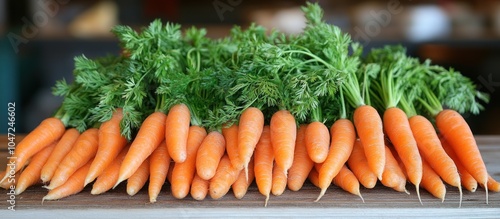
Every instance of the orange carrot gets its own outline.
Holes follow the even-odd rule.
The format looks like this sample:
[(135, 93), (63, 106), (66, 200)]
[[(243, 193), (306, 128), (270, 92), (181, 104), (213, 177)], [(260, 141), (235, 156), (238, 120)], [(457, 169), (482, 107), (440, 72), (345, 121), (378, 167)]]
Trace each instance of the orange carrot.
[(203, 140), (207, 134), (205, 129), (199, 126), (190, 126), (188, 136), (186, 151), (187, 155), (185, 160), (181, 163), (176, 163), (172, 171), (172, 175), (171, 186), (172, 194), (175, 198), (180, 199), (184, 198), (188, 195), (190, 191), (190, 187), (196, 171), (196, 155), (199, 147)]
[(455, 152), (461, 162), (472, 176), (476, 179), (478, 183), (484, 185), (486, 193), (486, 203), (488, 203), (488, 188), (487, 190), (488, 173), (486, 167), (471, 130), (464, 118), (457, 112), (451, 109), (447, 109), (442, 111), (435, 117), (437, 128)]
[(496, 181), (491, 175), (489, 175), (487, 185), (489, 190), (495, 192), (500, 192), (500, 182)]
[(172, 181), (172, 173), (175, 166), (175, 162), (171, 162), (170, 166), (169, 164), (169, 169), (167, 173), (167, 180), (170, 185)]
[(466, 171), (465, 172), (461, 172), (459, 169), (459, 171), (461, 178), (461, 185), (466, 189), (471, 192), (475, 192), (477, 190), (478, 184), (476, 180), (472, 177), (472, 175)]
[(225, 139), (226, 145), (226, 152), (231, 160), (231, 164), (237, 169), (243, 169), (244, 167), (242, 162), (240, 161), (238, 147), (238, 125), (234, 124), (230, 126), (222, 128), (222, 133)]
[(219, 199), (225, 195), (230, 189), (232, 184), (236, 181), (241, 170), (235, 169), (232, 165), (227, 154), (225, 154), (222, 158), (217, 169), (215, 176), (210, 180), (209, 191), (210, 195), (212, 199)]
[(56, 145), (56, 141), (51, 145), (46, 147), (36, 154), (34, 155), (29, 164), (22, 172), (17, 182), (15, 191), (16, 195), (20, 194), (24, 191), (30, 186), (35, 184), (40, 181), (41, 170), (43, 166), (54, 149)]
[(209, 185), (210, 181), (208, 180), (203, 179), (195, 173), (195, 175), (192, 181), (190, 193), (194, 200), (203, 200), (207, 196), (209, 189)]
[(131, 145), (129, 150), (120, 168), (119, 174), (119, 178), (115, 186), (121, 182), (127, 179), (136, 171), (146, 158), (150, 156), (153, 151), (159, 146), (161, 142), (165, 140), (165, 125), (166, 115), (163, 113), (158, 111), (151, 114), (144, 120), (134, 140)]
[(305, 181), (308, 177), (309, 173), (314, 166), (314, 162), (312, 161), (307, 152), (305, 141), (306, 130), (308, 125), (304, 124), (300, 125), (298, 130), (295, 144), (294, 157), (292, 165), (288, 173), (287, 184), (289, 189), (293, 191), (298, 191), (303, 185)]
[[(29, 159), (35, 154), (52, 143), (60, 139), (65, 132), (65, 126), (61, 120), (53, 117), (51, 117), (42, 121), (38, 126), (19, 142), (16, 147), (13, 155), (9, 159), (7, 168), (5, 172), (10, 172), (11, 168), (16, 172), (23, 168), (28, 159)], [(0, 183), (4, 181), (10, 174), (6, 174), (0, 181)]]
[(429, 166), (441, 177), (441, 179), (450, 185), (458, 188), (460, 193), (460, 203), (462, 199), (462, 194), (461, 179), (457, 167), (454, 162), (445, 151), (442, 146), (434, 127), (428, 119), (419, 115), (410, 117), (409, 122), (419, 150), (422, 156), (422, 159), (426, 161)]
[(386, 156), (386, 161), (384, 170), (381, 182), (382, 182), (382, 184), (388, 187), (392, 188), (397, 191), (402, 192), (409, 194), (405, 187), (406, 185), (406, 177), (398, 162), (398, 160), (393, 156), (398, 156), (393, 154), (392, 153), (388, 146), (385, 146)]
[(122, 109), (118, 107), (113, 114), (110, 120), (102, 123), (99, 129), (99, 146), (93, 162), (91, 165), (90, 169), (85, 181), (85, 185), (95, 180), (104, 170), (120, 152), (124, 148), (127, 143), (127, 141), (125, 137), (121, 135), (120, 123), (123, 117)]
[(46, 200), (55, 200), (63, 198), (72, 195), (76, 194), (83, 190), (85, 186), (84, 185), (84, 181), (91, 164), (92, 160), (91, 160), (81, 167), (69, 177), (67, 181), (66, 181), (61, 185), (49, 191), (47, 195), (42, 198), (42, 203)]
[(311, 159), (316, 163), (320, 163), (324, 162), (327, 157), (329, 149), (330, 143), (330, 134), (328, 128), (324, 123), (317, 121), (310, 123), (307, 127), (305, 137), (305, 143), (307, 150), (307, 152)]
[(461, 185), (469, 191), (471, 192), (475, 192), (477, 188), (478, 184), (477, 182), (471, 174), (467, 171), (462, 163), (461, 163), (456, 154), (443, 137), (440, 137), (441, 144), (443, 148), (448, 155), (454, 162), (458, 170), (461, 180)]
[(443, 202), (444, 202), (446, 192), (446, 188), (443, 182), (440, 177), (427, 162), (428, 161), (424, 160), (422, 161), (423, 167), (423, 175), (421, 185), (423, 188), (434, 196), (438, 198)]
[(93, 184), (93, 186), (91, 192), (92, 195), (96, 195), (101, 194), (107, 191), (113, 187), (116, 183), (118, 179), (120, 167), (129, 149), (130, 145), (128, 143), (122, 150), (118, 155), (112, 162), (97, 178)]
[(240, 171), (237, 180), (233, 183), (231, 187), (233, 191), (235, 198), (240, 199), (242, 199), (247, 192), (247, 191), (249, 187), (252, 183), (254, 179), (255, 176), (254, 171), (254, 159), (251, 159), (251, 160), (248, 167), (249, 168), (248, 177), (248, 181), (246, 178), (244, 171)]
[(364, 203), (364, 200), (360, 193), (359, 182), (353, 173), (352, 173), (344, 164), (338, 174), (334, 177), (333, 182), (336, 185), (340, 187), (344, 190), (350, 192), (351, 194), (358, 195)]
[(277, 165), (284, 171), (284, 175), (287, 176), (287, 173), (293, 162), (295, 142), (296, 138), (297, 131), (297, 127), (294, 116), (290, 112), (286, 110), (281, 110), (274, 113), (271, 118), (270, 125), (271, 139), (271, 143), (273, 148), (276, 165)]
[(71, 149), (78, 138), (81, 134), (75, 128), (71, 128), (66, 130), (64, 134), (58, 142), (53, 151), (44, 165), (41, 171), (41, 177), (40, 175), (41, 181), (45, 183), (51, 180), (52, 177), (58, 166), (62, 160)]
[(381, 179), (384, 167), (385, 162), (384, 139), (383, 127), (382, 120), (376, 109), (371, 106), (367, 105), (363, 105), (356, 108), (354, 112), (353, 119), (356, 130), (362, 144), (364, 148), (365, 155), (371, 170), (376, 174), (377, 178)]
[(51, 190), (61, 185), (81, 167), (85, 165), (88, 161), (94, 158), (97, 151), (98, 145), (98, 130), (95, 128), (90, 128), (82, 133), (78, 138), (75, 143), (71, 150), (67, 154), (58, 166), (48, 186), (45, 187), (50, 190)]
[(148, 189), (149, 198), (151, 203), (155, 203), (157, 198), (166, 179), (168, 172), (171, 160), (170, 156), (169, 156), (165, 141), (163, 141), (153, 152), (150, 156), (150, 175)]
[(264, 206), (267, 206), (267, 201), (268, 203), (270, 192), (271, 194), (272, 183), (273, 167), (274, 155), (270, 139), (270, 128), (267, 124), (263, 129), (262, 133), (258, 142), (255, 149), (254, 158), (254, 166), (255, 178), (256, 184), (260, 193), (266, 197)]
[(150, 167), (149, 156), (140, 166), (130, 178), (128, 178), (127, 183), (127, 187), (126, 189), (128, 194), (131, 196), (135, 195), (145, 184), (148, 179), (150, 175)]
[(407, 116), (405, 112), (399, 108), (395, 107), (392, 107), (385, 110), (383, 117), (383, 121), (384, 129), (392, 143), (393, 144), (398, 156), (405, 166), (409, 181), (415, 185), (418, 198), (421, 203), (421, 200), (419, 190), (420, 184), (422, 177), (422, 159), (418, 150), (418, 147), (409, 124)]
[(174, 161), (180, 163), (185, 161), (187, 154), (186, 150), (191, 117), (190, 109), (183, 103), (172, 106), (170, 110), (166, 119), (164, 135), (166, 140), (166, 146), (171, 157)]
[(352, 151), (354, 143), (356, 139), (356, 135), (353, 123), (347, 119), (340, 119), (335, 121), (330, 130), (331, 140), (331, 144), (328, 156), (323, 164), (319, 170), (319, 186), (321, 189), (320, 195), (318, 197), (315, 201), (319, 201), (324, 194), (334, 178), (345, 164), (347, 161)]
[(357, 139), (353, 145), (353, 149), (347, 163), (350, 169), (355, 175), (361, 184), (366, 188), (374, 188), (377, 182), (377, 177), (373, 171), (372, 172), (369, 166), (365, 154), (364, 149), (359, 139)]
[(248, 164), (250, 160), (253, 155), (255, 148), (261, 136), (264, 125), (264, 116), (261, 110), (254, 107), (250, 107), (245, 110), (242, 113), (239, 120), (238, 137), (238, 143), (239, 157), (241, 164), (237, 166), (243, 166), (245, 170), (245, 175), (248, 176)]
[(225, 152), (225, 141), (224, 137), (220, 132), (216, 131), (212, 131), (204, 138), (198, 150), (196, 157), (196, 168), (198, 176), (206, 180), (210, 180), (215, 174), (218, 165), (221, 159)]
[(316, 168), (312, 168), (308, 176), (308, 180), (315, 186), (319, 188), (319, 173)]
[(273, 167), (272, 184), (271, 193), (276, 196), (282, 195), (286, 188), (287, 181), (287, 177), (285, 174), (286, 171), (285, 171), (279, 166), (275, 163)]
[[(20, 173), (13, 173), (13, 175), (7, 174), (6, 178), (7, 179), (0, 183), (0, 188), (3, 188), (7, 190), (15, 190), (16, 184), (17, 181), (18, 183), (19, 178), (22, 173), (22, 171), (21, 169)], [(7, 172), (3, 171), (1, 172), (0, 173), (0, 177), (2, 177), (3, 178)]]

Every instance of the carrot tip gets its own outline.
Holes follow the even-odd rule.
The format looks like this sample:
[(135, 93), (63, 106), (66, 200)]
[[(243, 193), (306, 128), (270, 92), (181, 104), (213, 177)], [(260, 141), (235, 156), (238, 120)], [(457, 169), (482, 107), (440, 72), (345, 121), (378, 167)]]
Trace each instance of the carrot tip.
[(489, 204), (488, 191), (487, 180), (484, 184), (484, 186), (486, 194), (486, 204), (488, 205)]
[(267, 206), (269, 200), (269, 198), (270, 196), (268, 195), (270, 194), (266, 195), (265, 204), (264, 202), (264, 207), (268, 207)]
[(404, 192), (408, 195), (410, 195), (410, 192), (405, 188)]
[(416, 190), (417, 196), (421, 205), (423, 205), (423, 202), (422, 202), (419, 190), (419, 185), (420, 184), (416, 185)]
[(101, 191), (94, 189), (92, 189), (90, 193), (92, 194), (90, 195), (98, 195), (102, 192)]
[(134, 196), (137, 192), (134, 188), (130, 188), (128, 189), (127, 190), (127, 194), (130, 196)]
[(111, 188), (113, 189), (117, 188), (115, 187), (117, 186), (123, 181), (125, 180), (121, 178), (120, 177), (116, 184)]
[[(462, 187), (459, 183), (459, 186), (458, 186), (460, 198), (458, 199), (460, 199), (459, 202), (459, 208), (461, 208), (463, 194)], [(443, 203), (444, 201), (444, 196), (443, 198)]]
[(94, 180), (90, 178), (86, 178), (85, 180), (84, 187), (86, 186)]
[(317, 198), (314, 202), (318, 202), (326, 192), (326, 189), (322, 189), (319, 196)]
[(50, 183), (49, 185), (45, 185), (41, 187), (49, 190), (55, 189), (54, 188), (54, 186), (50, 186)]
[(5, 180), (6, 179), (8, 178), (9, 174), (5, 174), (4, 176), (0, 181), (0, 183), (3, 183)]
[(365, 201), (361, 194), (362, 193), (358, 193), (358, 195), (362, 201), (364, 204), (365, 202)]

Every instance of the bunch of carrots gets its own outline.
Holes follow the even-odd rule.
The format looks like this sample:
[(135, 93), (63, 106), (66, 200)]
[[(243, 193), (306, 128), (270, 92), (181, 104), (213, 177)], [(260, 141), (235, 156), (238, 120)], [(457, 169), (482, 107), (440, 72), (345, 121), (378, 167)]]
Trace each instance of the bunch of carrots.
[[(420, 200), (420, 187), (444, 201), (447, 184), (458, 188), (462, 199), (462, 186), (473, 193), (480, 185), (487, 191), (500, 192), (500, 184), (488, 174), (471, 130), (461, 114), (466, 112), (477, 113), (482, 109), (481, 101), (489, 99), (470, 80), (457, 72), (409, 57), (400, 45), (373, 49), (363, 56), (362, 47), (336, 27), (322, 21), (322, 9), (316, 4), (308, 3), (303, 9), (308, 23), (302, 34), (290, 36), (254, 25), (245, 30), (235, 26), (228, 37), (216, 40), (206, 38), (204, 29), (190, 28), (183, 36), (177, 25), (156, 21), (139, 33), (128, 27), (117, 26), (113, 31), (119, 39), (124, 52), (119, 55), (92, 60), (83, 56), (75, 58), (75, 81), (70, 84), (63, 80), (55, 84), (54, 93), (65, 98), (56, 115), (44, 120), (18, 144), (8, 166), (0, 183), (6, 188), (14, 188), (17, 195), (41, 181), (48, 192), (42, 200), (57, 200), (80, 192), (87, 186), (92, 186), (91, 195), (103, 194), (126, 180), (127, 194), (133, 196), (148, 183), (149, 202), (155, 202), (167, 182), (174, 197), (180, 199), (190, 196), (198, 201), (206, 198), (219, 199), (232, 190), (238, 199), (243, 198), (253, 181), (267, 203), (271, 194), (278, 196), (287, 190), (299, 191), (307, 180), (320, 189), (316, 202), (324, 195), (332, 183), (361, 198), (360, 187), (373, 188), (378, 182), (397, 191), (409, 193), (406, 187), (408, 181), (413, 184)], [(10, 186), (6, 179), (13, 174), (19, 177)]]

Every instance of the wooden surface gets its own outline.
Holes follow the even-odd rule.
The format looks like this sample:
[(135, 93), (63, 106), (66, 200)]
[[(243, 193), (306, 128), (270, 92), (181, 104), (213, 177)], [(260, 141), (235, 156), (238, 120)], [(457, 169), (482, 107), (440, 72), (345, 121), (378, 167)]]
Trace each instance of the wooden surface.
[[(133, 216), (139, 218), (192, 217), (246, 217), (250, 218), (271, 216), (286, 217), (329, 217), (333, 215), (341, 217), (424, 217), (500, 218), (500, 193), (490, 192), (488, 206), (485, 202), (485, 191), (480, 187), (474, 194), (465, 190), (463, 199), (462, 208), (458, 208), (459, 200), (458, 189), (447, 185), (446, 201), (442, 202), (425, 191), (421, 191), (423, 206), (419, 203), (412, 184), (407, 185), (410, 195), (394, 191), (379, 184), (373, 189), (360, 189), (365, 201), (364, 204), (359, 197), (350, 194), (335, 186), (331, 186), (324, 197), (318, 202), (313, 202), (319, 193), (319, 189), (307, 182), (300, 191), (294, 192), (287, 189), (282, 196), (271, 196), (267, 207), (263, 207), (264, 197), (258, 191), (254, 183), (244, 198), (239, 200), (234, 197), (231, 191), (221, 199), (215, 201), (209, 197), (201, 202), (188, 197), (182, 200), (174, 199), (170, 193), (168, 184), (165, 184), (156, 204), (149, 203), (146, 189), (141, 190), (137, 195), (131, 197), (126, 194), (124, 182), (115, 189), (101, 195), (95, 196), (90, 195), (91, 186), (87, 186), (81, 193), (56, 201), (40, 202), (47, 191), (39, 185), (31, 187), (16, 197), (16, 212), (6, 210), (8, 206), (6, 191), (1, 196), (4, 200), (0, 200), (0, 212), (1, 218), (25, 218), (31, 216), (38, 218), (55, 218), (51, 215), (66, 218), (128, 218)], [(500, 136), (477, 136), (476, 138), (489, 172), (495, 179), (500, 180)], [(5, 166), (7, 154), (5, 135), (0, 140), (0, 165)]]

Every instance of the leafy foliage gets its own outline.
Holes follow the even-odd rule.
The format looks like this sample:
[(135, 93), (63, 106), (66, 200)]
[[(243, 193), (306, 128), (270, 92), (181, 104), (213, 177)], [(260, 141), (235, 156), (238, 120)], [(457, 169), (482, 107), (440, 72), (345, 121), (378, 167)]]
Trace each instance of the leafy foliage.
[(229, 35), (220, 39), (209, 39), (205, 29), (192, 27), (182, 32), (181, 25), (155, 20), (139, 31), (127, 26), (117, 26), (111, 30), (118, 39), (122, 50), (121, 54), (92, 59), (83, 55), (75, 57), (74, 83), (67, 83), (65, 78), (55, 83), (53, 94), (65, 98), (56, 115), (69, 127), (76, 127), (80, 132), (110, 119), (115, 108), (122, 108), (124, 115), (121, 124), (122, 134), (129, 139), (133, 138), (146, 116), (155, 111), (167, 112), (174, 104), (185, 103), (191, 111), (191, 124), (205, 127), (211, 130), (220, 130), (221, 126), (236, 123), (242, 111), (251, 106), (260, 108), (268, 120), (272, 113), (280, 109), (289, 110), (296, 118), (297, 123), (316, 121), (332, 124), (336, 119), (349, 117), (355, 107), (365, 104), (373, 104), (381, 109), (401, 103), (406, 108), (421, 112), (444, 105), (465, 112), (478, 113), (483, 107), (478, 100), (487, 101), (487, 95), (478, 91), (470, 80), (452, 69), (447, 70), (439, 66), (430, 65), (430, 61), (421, 62), (406, 55), (406, 49), (400, 46), (388, 46), (372, 50), (365, 58), (361, 57), (363, 48), (339, 28), (324, 21), (322, 9), (317, 4), (307, 3), (303, 8), (307, 23), (302, 34), (289, 35), (254, 24), (245, 29), (239, 26), (232, 27)]

